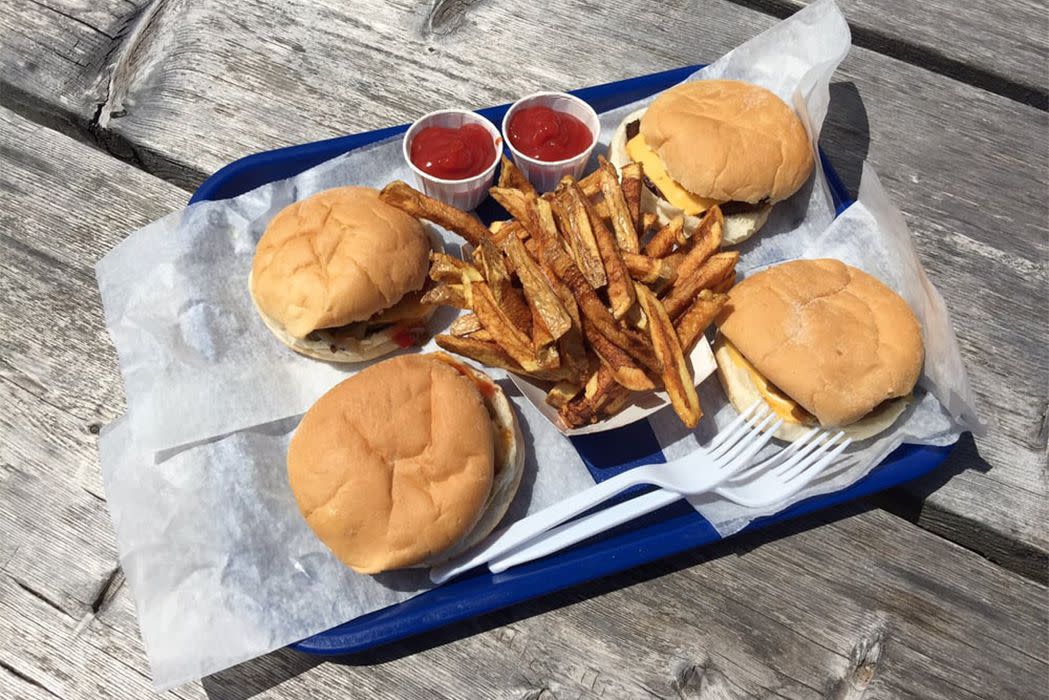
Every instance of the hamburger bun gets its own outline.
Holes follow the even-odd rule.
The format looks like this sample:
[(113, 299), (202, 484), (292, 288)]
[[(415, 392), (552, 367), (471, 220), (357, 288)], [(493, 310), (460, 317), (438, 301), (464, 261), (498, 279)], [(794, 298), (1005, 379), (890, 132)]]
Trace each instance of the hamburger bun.
[(408, 294), (421, 290), (426, 280), (431, 243), (420, 221), (381, 201), (376, 190), (362, 187), (344, 187), (324, 191), (286, 207), (273, 218), (257, 245), (249, 283), (252, 299), (267, 328), (283, 343), (304, 355), (335, 362), (355, 362), (371, 359), (414, 342), (421, 333), (434, 308), (416, 304), (412, 316), (403, 313), (391, 323), (376, 323), (380, 314), (396, 307)]
[(782, 416), (791, 416), (776, 436), (794, 440), (812, 425), (839, 428), (858, 440), (872, 436), (892, 425), (905, 408), (922, 368), (924, 353), (920, 325), (906, 302), (876, 278), (835, 259), (797, 260), (770, 267), (747, 278), (729, 292), (729, 300), (717, 320), (719, 335), (714, 345), (719, 378), (734, 408), (742, 411), (760, 397)]
[[(620, 124), (611, 140), (609, 158), (618, 167), (632, 160), (627, 149), (629, 125), (640, 121), (640, 133), (647, 148), (654, 152), (669, 177), (683, 189), (710, 204), (742, 203), (750, 206), (738, 212), (726, 211), (725, 245), (745, 241), (767, 221), (772, 205), (793, 195), (806, 181), (814, 168), (813, 149), (806, 130), (795, 112), (775, 94), (757, 85), (731, 80), (699, 80), (680, 84), (660, 94), (648, 107), (628, 115)], [(658, 214), (663, 224), (685, 212), (647, 188), (641, 206)], [(691, 233), (699, 223), (701, 213), (684, 217), (687, 232)]]
[(375, 364), (335, 386), (315, 403), (304, 416), (291, 441), (287, 461), (289, 483), (297, 504), (310, 527), (340, 561), (359, 573), (372, 574), (399, 568), (432, 565), (477, 544), (498, 524), (516, 494), (524, 468), (524, 447), (516, 417), (505, 394), (485, 375), (441, 353), (430, 355), (405, 355)]

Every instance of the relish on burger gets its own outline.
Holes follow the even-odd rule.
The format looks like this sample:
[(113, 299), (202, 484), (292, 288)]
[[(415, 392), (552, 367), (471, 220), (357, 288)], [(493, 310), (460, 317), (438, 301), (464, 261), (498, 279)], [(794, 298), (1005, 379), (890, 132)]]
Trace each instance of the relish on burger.
[(840, 429), (855, 440), (866, 439), (890, 427), (905, 409), (922, 368), (924, 353), (920, 324), (905, 300), (873, 276), (834, 259), (794, 260), (755, 273), (730, 290), (728, 301), (716, 322), (719, 330), (714, 346), (719, 378), (735, 410), (742, 411), (760, 398), (785, 422), (775, 436), (793, 442), (815, 426)]
[(442, 353), (401, 356), (375, 364), (335, 386), (310, 407), (292, 437), (287, 458), (289, 485), (308, 525), (340, 561), (359, 573), (372, 574), (405, 567), (430, 566), (468, 549), (489, 534), (504, 516), (517, 491), (523, 473), (525, 450), (517, 420), (507, 396), (485, 375)]
[(430, 241), (420, 221), (380, 200), (376, 190), (363, 187), (342, 187), (324, 191), (284, 208), (274, 217), (256, 246), (249, 286), (255, 305), (267, 327), (278, 339), (300, 354), (334, 362), (358, 362), (381, 356), (399, 348), (418, 344), (435, 307), (421, 303), (431, 248)]
[(664, 224), (678, 215), (685, 215), (685, 229), (691, 234), (705, 211), (718, 204), (725, 217), (724, 244), (738, 244), (752, 235), (767, 221), (772, 205), (793, 195), (807, 180), (814, 167), (813, 147), (804, 126), (794, 111), (775, 94), (757, 85), (732, 80), (699, 80), (682, 83), (663, 92), (646, 108), (626, 116), (611, 139), (609, 158), (618, 167), (632, 161), (642, 163), (645, 179), (641, 208), (656, 212)]

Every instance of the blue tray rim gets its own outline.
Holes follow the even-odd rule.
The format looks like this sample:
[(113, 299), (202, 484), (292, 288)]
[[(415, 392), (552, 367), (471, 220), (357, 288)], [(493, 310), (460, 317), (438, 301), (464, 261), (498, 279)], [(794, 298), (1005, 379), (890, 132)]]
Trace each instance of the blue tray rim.
[[(397, 641), (516, 604), (722, 540), (710, 524), (689, 506), (677, 504), (649, 517), (644, 524), (594, 540), (501, 574), (478, 571), (392, 606), (369, 613), (288, 646), (294, 650), (318, 656), (343, 656)], [(206, 179), (191, 197), (190, 203), (231, 197), (269, 182), (289, 177), (333, 157), (372, 142), (404, 132), (409, 124), (400, 125), (252, 154), (232, 162)], [(955, 446), (902, 445), (863, 479), (844, 490), (807, 499), (775, 515), (756, 520), (737, 534), (749, 533), (863, 497), (923, 476), (944, 462)], [(585, 100), (611, 92), (633, 95), (627, 102), (677, 83), (704, 66), (693, 65), (570, 91)], [(840, 214), (852, 202), (847, 189), (821, 148), (819, 157)], [(476, 110), (499, 125), (506, 104)]]

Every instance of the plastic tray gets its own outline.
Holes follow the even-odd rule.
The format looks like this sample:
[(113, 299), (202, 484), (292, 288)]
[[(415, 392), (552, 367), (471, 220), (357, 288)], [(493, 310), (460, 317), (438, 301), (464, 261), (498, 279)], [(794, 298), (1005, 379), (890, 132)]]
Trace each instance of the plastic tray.
[[(411, 636), (721, 540), (720, 536), (708, 522), (683, 501), (573, 548), (500, 574), (479, 570), (404, 602), (355, 619), (292, 645), (298, 651), (322, 655), (347, 655)], [(407, 124), (248, 156), (225, 167), (206, 180), (191, 198), (191, 203), (233, 197), (267, 183), (289, 177), (360, 146), (404, 132)], [(952, 448), (903, 445), (862, 480), (842, 491), (805, 500), (775, 515), (754, 521), (743, 532), (760, 529), (890, 488), (928, 473), (946, 459)], [(633, 466), (664, 460), (660, 446), (646, 420), (613, 431), (571, 438), (595, 481), (601, 481)], [(703, 66), (696, 65), (572, 91), (600, 113), (651, 95), (682, 81)], [(847, 190), (822, 152), (820, 156), (839, 213), (852, 203)], [(509, 105), (501, 105), (477, 111), (498, 125)], [(490, 201), (479, 208), (478, 213), (486, 222), (499, 211)]]

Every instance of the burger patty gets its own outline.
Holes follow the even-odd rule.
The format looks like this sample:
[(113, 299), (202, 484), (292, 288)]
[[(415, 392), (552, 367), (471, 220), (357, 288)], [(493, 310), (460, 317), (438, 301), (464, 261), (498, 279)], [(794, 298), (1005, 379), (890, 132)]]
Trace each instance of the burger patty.
[[(768, 205), (768, 197), (756, 203), (752, 203), (740, 201), (732, 201), (720, 203), (719, 207), (725, 216), (755, 212)], [(640, 120), (634, 120), (626, 125), (626, 137), (628, 141), (638, 135), (640, 131)], [(660, 199), (666, 201), (666, 197), (647, 175), (643, 175), (643, 184)]]

